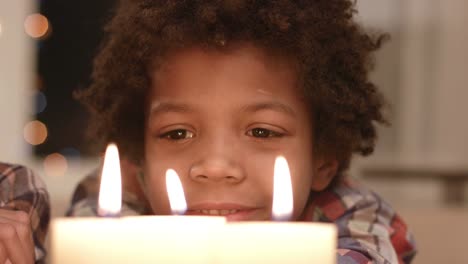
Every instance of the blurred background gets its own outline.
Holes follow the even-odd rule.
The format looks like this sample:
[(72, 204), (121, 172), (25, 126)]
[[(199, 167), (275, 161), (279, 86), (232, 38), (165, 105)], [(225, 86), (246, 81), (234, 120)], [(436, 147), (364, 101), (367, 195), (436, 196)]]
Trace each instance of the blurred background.
[[(437, 0), (357, 0), (359, 14), (357, 18), (367, 29), (389, 32), (392, 39), (377, 53), (377, 68), (371, 75), (391, 103), (388, 112), (393, 126), (380, 128), (380, 140), (375, 154), (368, 159), (356, 158), (350, 172), (384, 197), (402, 214), (415, 234), (419, 247), (419, 253), (414, 263), (468, 263), (468, 245), (468, 119), (468, 90), (465, 85), (468, 81), (468, 27), (468, 1), (462, 0), (441, 1)], [(98, 165), (100, 154), (92, 151), (92, 146), (87, 145), (84, 136), (86, 125), (86, 111), (72, 98), (73, 91), (88, 86), (92, 58), (98, 49), (102, 25), (109, 17), (114, 0), (91, 1), (29, 0), (0, 0), (0, 161), (24, 164), (32, 168), (42, 176), (51, 193), (53, 217), (63, 216), (74, 187), (80, 179)]]

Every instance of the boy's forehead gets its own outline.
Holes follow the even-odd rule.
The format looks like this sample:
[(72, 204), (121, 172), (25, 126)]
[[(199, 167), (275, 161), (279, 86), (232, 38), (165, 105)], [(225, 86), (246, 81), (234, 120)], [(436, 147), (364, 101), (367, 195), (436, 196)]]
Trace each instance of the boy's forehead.
[(216, 47), (204, 47), (200, 45), (194, 45), (187, 47), (173, 50), (169, 50), (158, 59), (157, 62), (153, 62), (153, 70), (160, 72), (168, 71), (175, 67), (182, 61), (186, 63), (192, 59), (192, 61), (198, 61), (209, 58), (218, 58), (222, 56), (234, 56), (240, 58), (246, 58), (248, 61), (253, 59), (258, 62), (262, 62), (265, 67), (274, 70), (282, 67), (286, 65), (291, 69), (297, 69), (297, 59), (292, 55), (283, 53), (279, 51), (274, 51), (250, 42), (244, 41), (246, 42), (234, 42), (229, 44), (222, 48)]
[[(290, 97), (303, 97), (302, 92), (298, 87), (298, 80), (296, 72), (290, 61), (284, 60), (279, 60), (273, 56), (269, 57), (265, 52), (255, 46), (246, 44), (237, 46), (226, 51), (221, 51), (196, 47), (188, 48), (169, 55), (159, 67), (150, 72), (151, 76), (151, 83), (150, 100), (158, 100), (150, 102), (150, 107), (157, 107), (161, 104), (159, 100), (165, 97), (179, 97), (194, 96), (201, 99), (200, 93), (218, 93), (224, 89), (230, 94), (230, 90), (241, 90), (253, 96), (267, 97), (274, 97), (280, 94)], [(228, 88), (214, 88), (220, 85)], [(213, 82), (217, 84), (212, 86)]]

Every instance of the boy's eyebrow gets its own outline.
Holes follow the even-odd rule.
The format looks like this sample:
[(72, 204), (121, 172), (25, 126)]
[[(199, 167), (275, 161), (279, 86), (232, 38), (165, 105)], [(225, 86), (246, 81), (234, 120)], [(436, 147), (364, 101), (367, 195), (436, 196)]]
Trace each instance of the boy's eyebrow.
[(264, 110), (271, 110), (284, 113), (292, 117), (296, 117), (296, 113), (292, 108), (287, 105), (280, 102), (274, 101), (266, 101), (268, 102), (264, 102), (256, 103), (243, 107), (243, 111), (248, 112), (256, 112)]
[[(287, 105), (280, 102), (274, 101), (267, 101), (265, 102), (255, 103), (247, 105), (242, 107), (242, 111), (252, 113), (264, 110), (271, 110), (284, 113), (292, 117), (296, 117), (296, 112), (292, 108)], [(165, 102), (156, 101), (151, 104), (150, 111), (150, 116), (165, 113), (171, 112), (186, 113), (192, 111), (189, 105), (184, 104)]]
[(153, 115), (165, 113), (170, 112), (176, 112), (183, 113), (190, 112), (190, 107), (187, 105), (183, 104), (179, 104), (167, 102), (164, 102), (156, 101), (151, 104), (150, 111), (150, 116)]

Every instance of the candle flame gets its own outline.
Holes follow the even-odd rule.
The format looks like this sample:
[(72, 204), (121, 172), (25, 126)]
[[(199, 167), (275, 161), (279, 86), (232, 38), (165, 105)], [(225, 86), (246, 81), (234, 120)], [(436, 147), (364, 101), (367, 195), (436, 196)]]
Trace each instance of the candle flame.
[(274, 170), (273, 203), (272, 209), (273, 219), (276, 220), (288, 220), (291, 218), (293, 210), (293, 199), (292, 186), (289, 168), (286, 160), (283, 156), (278, 156), (275, 161)]
[(118, 148), (115, 144), (111, 143), (107, 147), (105, 154), (100, 187), (98, 205), (98, 214), (101, 216), (114, 216), (119, 214), (121, 209), (122, 203), (122, 191), (121, 176), (119, 156)]
[(182, 185), (179, 177), (177, 173), (172, 169), (168, 169), (166, 172), (166, 185), (172, 214), (183, 215), (187, 209), (187, 205)]

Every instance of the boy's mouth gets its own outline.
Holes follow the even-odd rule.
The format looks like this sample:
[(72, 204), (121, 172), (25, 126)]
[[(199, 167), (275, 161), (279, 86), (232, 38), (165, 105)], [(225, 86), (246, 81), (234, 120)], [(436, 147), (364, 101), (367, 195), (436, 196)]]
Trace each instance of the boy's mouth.
[(231, 210), (224, 209), (220, 210), (216, 209), (203, 209), (201, 210), (190, 210), (194, 212), (193, 213), (201, 215), (209, 215), (220, 216), (224, 216), (230, 214), (234, 214), (240, 211), (235, 209)]
[(186, 211), (186, 215), (195, 215), (218, 216), (222, 216), (226, 217), (227, 221), (236, 221), (249, 220), (257, 209), (251, 207), (238, 205), (228, 204), (212, 204), (210, 205), (200, 205), (191, 207), (190, 209)]

